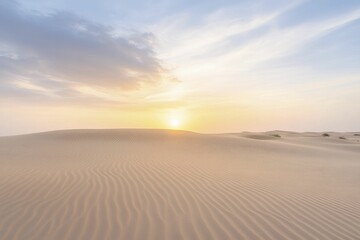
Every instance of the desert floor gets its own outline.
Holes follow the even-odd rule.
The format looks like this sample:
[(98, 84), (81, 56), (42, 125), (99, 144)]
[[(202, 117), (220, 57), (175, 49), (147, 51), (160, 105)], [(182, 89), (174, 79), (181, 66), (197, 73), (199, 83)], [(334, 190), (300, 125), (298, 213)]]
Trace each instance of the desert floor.
[(159, 130), (66, 130), (0, 138), (0, 240), (62, 240), (173, 239), (277, 239), (360, 239), (360, 135), (356, 133), (330, 133), (328, 137), (319, 133), (301, 133), (278, 131), (262, 133), (216, 134), (201, 134), (183, 131)]

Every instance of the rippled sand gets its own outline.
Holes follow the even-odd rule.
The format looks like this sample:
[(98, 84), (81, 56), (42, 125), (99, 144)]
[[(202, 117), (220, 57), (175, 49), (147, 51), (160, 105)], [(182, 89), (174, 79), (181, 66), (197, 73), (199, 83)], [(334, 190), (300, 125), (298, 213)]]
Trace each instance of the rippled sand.
[(0, 240), (59, 240), (72, 239), (76, 240), (155, 239), (277, 239), (360, 239), (360, 137), (352, 133), (331, 133), (327, 138), (320, 133), (298, 133), (277, 131), (264, 133), (220, 134), (215, 135), (165, 130), (69, 130), (0, 138)]

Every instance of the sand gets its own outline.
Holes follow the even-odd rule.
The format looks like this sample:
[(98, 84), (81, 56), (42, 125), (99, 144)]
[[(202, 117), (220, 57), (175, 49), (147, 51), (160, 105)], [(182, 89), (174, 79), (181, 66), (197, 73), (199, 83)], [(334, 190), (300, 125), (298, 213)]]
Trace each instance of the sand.
[(360, 137), (350, 133), (331, 133), (327, 138), (320, 133), (300, 133), (277, 131), (262, 133), (216, 134), (201, 134), (182, 131), (160, 130), (66, 130), (0, 138), (0, 240), (59, 240), (72, 239), (76, 240), (155, 239), (294, 239), (360, 239)]

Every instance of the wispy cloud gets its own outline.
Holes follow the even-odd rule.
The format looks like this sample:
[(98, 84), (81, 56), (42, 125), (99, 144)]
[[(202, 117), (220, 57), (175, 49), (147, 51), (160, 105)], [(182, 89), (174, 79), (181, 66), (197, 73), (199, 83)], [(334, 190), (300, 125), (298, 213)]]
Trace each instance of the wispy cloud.
[[(304, 69), (302, 64), (285, 66), (277, 69), (274, 64), (300, 52), (313, 42), (326, 37), (329, 34), (344, 27), (360, 18), (360, 9), (355, 9), (345, 12), (292, 25), (282, 24), (282, 17), (300, 6), (303, 1), (294, 1), (280, 8), (260, 12), (244, 17), (231, 14), (236, 7), (224, 8), (220, 11), (203, 16), (201, 23), (194, 26), (180, 24), (187, 21), (188, 16), (184, 14), (167, 19), (162, 25), (157, 25), (152, 29), (162, 41), (160, 54), (183, 82), (183, 91), (192, 95), (200, 96), (199, 92), (207, 92), (207, 94), (221, 94), (225, 97), (237, 98), (239, 89), (245, 92), (252, 88), (256, 90), (263, 84), (270, 81), (274, 84), (284, 84), (284, 79), (289, 79), (298, 73), (303, 74), (308, 74), (308, 69)], [(267, 76), (270, 70), (279, 73), (272, 76)]]
[(250, 32), (269, 24), (273, 20), (283, 13), (299, 4), (299, 1), (293, 1), (278, 9), (271, 10), (263, 13), (252, 13), (255, 15), (242, 16), (244, 15), (234, 14), (234, 9), (240, 8), (237, 6), (225, 7), (199, 17), (202, 19), (198, 25), (183, 24), (191, 21), (186, 13), (177, 14), (166, 19), (162, 23), (158, 23), (151, 28), (162, 41), (162, 58), (173, 60), (187, 60), (190, 58), (197, 58), (215, 51), (223, 46), (233, 37)]

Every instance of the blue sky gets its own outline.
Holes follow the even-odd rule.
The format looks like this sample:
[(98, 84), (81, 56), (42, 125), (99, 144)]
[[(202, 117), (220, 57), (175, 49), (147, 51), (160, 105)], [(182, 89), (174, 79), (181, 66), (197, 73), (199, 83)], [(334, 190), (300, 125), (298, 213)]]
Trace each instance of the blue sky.
[(166, 128), (169, 121), (174, 118), (183, 124), (181, 128), (203, 132), (213, 132), (260, 131), (278, 129), (302, 131), (359, 131), (360, 111), (360, 1), (354, 1), (180, 1), (107, 1), (33, 0), (13, 1), (5, 0), (0, 3), (0, 105), (0, 135), (4, 135), (64, 128), (96, 128), (121, 127)]

